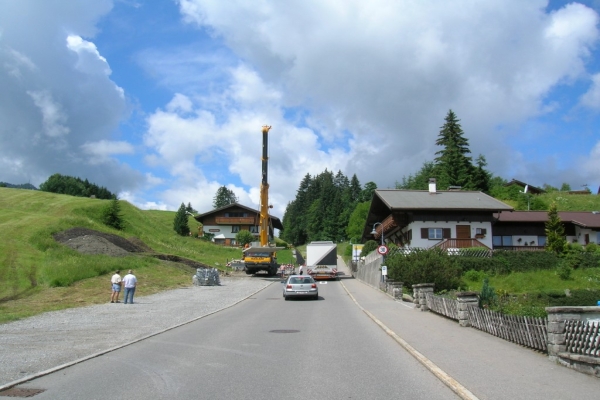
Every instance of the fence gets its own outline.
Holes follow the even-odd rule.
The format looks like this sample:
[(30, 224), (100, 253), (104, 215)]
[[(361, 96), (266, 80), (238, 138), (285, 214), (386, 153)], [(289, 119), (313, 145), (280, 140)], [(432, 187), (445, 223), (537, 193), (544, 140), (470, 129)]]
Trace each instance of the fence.
[(481, 309), (475, 306), (468, 307), (470, 323), (473, 327), (493, 335), (518, 344), (538, 350), (547, 352), (547, 319), (543, 318), (522, 316), (507, 315), (497, 312), (485, 309)]
[[(541, 351), (547, 351), (547, 318), (542, 318), (507, 315), (497, 312), (471, 305), (467, 307), (468, 313), (469, 325), (482, 331), (512, 342)], [(426, 294), (427, 307), (434, 312), (455, 320), (459, 320), (459, 308), (458, 301), (431, 293)]]
[(427, 306), (433, 311), (438, 314), (440, 314), (452, 319), (457, 320), (459, 319), (458, 314), (458, 310), (457, 301), (453, 299), (445, 297), (433, 295), (432, 293), (427, 293), (426, 296), (427, 302)]
[(568, 353), (594, 357), (600, 357), (600, 323), (596, 322), (572, 321), (565, 321), (565, 340), (566, 350)]

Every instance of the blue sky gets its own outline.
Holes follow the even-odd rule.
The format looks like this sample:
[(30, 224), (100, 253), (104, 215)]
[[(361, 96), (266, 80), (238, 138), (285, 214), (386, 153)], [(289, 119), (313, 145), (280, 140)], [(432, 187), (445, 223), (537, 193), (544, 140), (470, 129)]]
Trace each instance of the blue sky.
[(261, 125), (270, 124), (269, 194), (275, 215), (282, 217), (287, 203), (294, 199), (301, 177), (330, 169), (388, 189), (435, 157), (435, 141), (449, 108), (459, 117), (474, 158), (483, 153), (493, 174), (508, 180), (515, 178), (536, 186), (569, 184), (574, 190), (586, 183), (595, 194), (600, 184), (600, 31), (599, 2), (496, 0), (485, 1), (311, 0), (228, 0), (79, 0), (0, 0), (0, 165), (0, 182), (41, 184), (53, 173), (77, 176), (103, 186), (142, 209), (176, 210), (183, 201), (203, 213), (211, 209), (216, 190), (224, 184), (236, 193), (242, 204), (258, 208), (261, 160)]

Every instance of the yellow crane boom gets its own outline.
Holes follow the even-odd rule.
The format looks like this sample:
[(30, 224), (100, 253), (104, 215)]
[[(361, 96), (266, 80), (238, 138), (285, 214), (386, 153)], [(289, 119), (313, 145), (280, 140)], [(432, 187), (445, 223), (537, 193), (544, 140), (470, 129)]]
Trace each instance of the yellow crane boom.
[(268, 211), (269, 207), (268, 201), (268, 191), (269, 187), (268, 180), (268, 133), (272, 126), (263, 125), (262, 130), (263, 139), (262, 144), (262, 178), (260, 190), (260, 229), (259, 238), (261, 247), (268, 247), (269, 218)]

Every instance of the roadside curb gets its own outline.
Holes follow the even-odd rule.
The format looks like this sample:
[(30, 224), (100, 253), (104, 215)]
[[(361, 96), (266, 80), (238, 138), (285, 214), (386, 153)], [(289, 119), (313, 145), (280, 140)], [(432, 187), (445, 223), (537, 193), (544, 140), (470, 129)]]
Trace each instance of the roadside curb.
[(76, 360), (36, 373), (2, 385), (0, 385), (0, 392), (18, 385), (58, 371), (83, 362), (100, 356), (139, 342), (174, 329), (201, 319), (219, 312), (232, 307), (249, 298), (255, 295), (270, 286), (276, 282), (269, 282), (268, 284), (243, 298), (234, 302), (231, 304), (214, 311), (208, 313), (192, 319), (147, 335), (132, 341), (98, 352), (92, 354)]
[(344, 284), (340, 282), (345, 291), (357, 306), (371, 319), (411, 355), (415, 358), (463, 400), (480, 400), (476, 396), (465, 387), (445, 372), (434, 363), (414, 348), (384, 324), (371, 313), (360, 305)]

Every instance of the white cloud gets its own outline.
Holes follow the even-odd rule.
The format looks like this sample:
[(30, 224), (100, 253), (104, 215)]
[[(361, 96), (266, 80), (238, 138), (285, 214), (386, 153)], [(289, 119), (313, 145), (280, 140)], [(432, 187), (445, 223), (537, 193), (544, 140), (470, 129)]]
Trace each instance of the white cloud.
[(70, 130), (65, 124), (67, 121), (67, 117), (61, 105), (54, 100), (49, 92), (45, 91), (27, 91), (27, 93), (33, 100), (35, 104), (39, 109), (42, 115), (44, 130), (45, 134), (53, 138), (59, 138), (68, 134)]
[(67, 47), (78, 55), (78, 60), (75, 66), (79, 71), (87, 73), (110, 75), (112, 71), (109, 66), (106, 59), (99, 53), (94, 43), (84, 40), (80, 36), (74, 35), (68, 35), (66, 39)]
[[(127, 105), (122, 90), (110, 78), (110, 67), (93, 42), (98, 19), (110, 12), (113, 3), (109, 0), (84, 0), (73, 2), (23, 0), (17, 1), (0, 0), (0, 30), (0, 88), (0, 149), (21, 162), (21, 168), (13, 168), (10, 162), (0, 158), (1, 180), (13, 183), (30, 182), (37, 186), (54, 173), (83, 177), (114, 192), (127, 188), (134, 188), (141, 183), (140, 174), (129, 167), (115, 161), (111, 154), (130, 154), (125, 143), (117, 144), (113, 137), (121, 121), (127, 114)], [(83, 150), (94, 153), (93, 162)], [(97, 145), (94, 151), (91, 142)]]
[(130, 143), (122, 141), (114, 141), (102, 140), (95, 142), (88, 142), (82, 145), (81, 148), (84, 154), (88, 156), (88, 160), (89, 164), (96, 165), (105, 163), (110, 160), (112, 156), (124, 154), (134, 154), (134, 148)]
[[(305, 125), (311, 134), (300, 139), (316, 138), (307, 149), (292, 145), (294, 167), (305, 168), (298, 160), (307, 155), (309, 159), (319, 159), (320, 146), (333, 146), (327, 153), (329, 162), (315, 164), (333, 169), (341, 167), (346, 174), (358, 172), (362, 182), (373, 180), (383, 187), (393, 187), (394, 182), (418, 170), (424, 161), (431, 160), (437, 148), (434, 143), (447, 110), (453, 109), (460, 119), (474, 155), (484, 153), (493, 172), (502, 174), (513, 168), (507, 155), (513, 145), (510, 135), (525, 121), (565, 107), (547, 96), (560, 85), (569, 85), (587, 75), (586, 63), (599, 38), (597, 13), (576, 2), (549, 13), (546, 1), (507, 1), (401, 2), (390, 0), (363, 1), (359, 0), (332, 1), (307, 0), (282, 2), (271, 0), (256, 2), (236, 0), (225, 3), (215, 0), (179, 0), (180, 10), (186, 22), (209, 30), (227, 44), (246, 64), (250, 79), (237, 78), (238, 87), (231, 86), (238, 106), (225, 117), (232, 124), (248, 110), (255, 111), (257, 82), (278, 95), (271, 102), (281, 109), (291, 107), (305, 110), (297, 126)], [(236, 171), (247, 170), (249, 163), (239, 156), (230, 167)], [(270, 147), (283, 152), (288, 151), (286, 144), (275, 141)], [(493, 149), (488, 145), (493, 136)]]
[(597, 111), (600, 110), (600, 73), (594, 74), (591, 78), (592, 83), (590, 87), (586, 93), (582, 96), (580, 100), (580, 104), (584, 106)]

